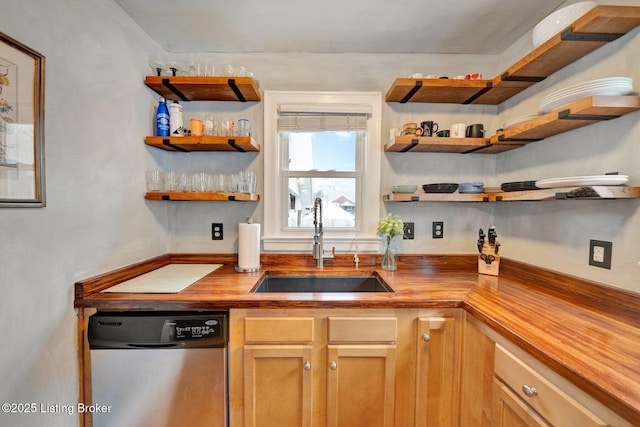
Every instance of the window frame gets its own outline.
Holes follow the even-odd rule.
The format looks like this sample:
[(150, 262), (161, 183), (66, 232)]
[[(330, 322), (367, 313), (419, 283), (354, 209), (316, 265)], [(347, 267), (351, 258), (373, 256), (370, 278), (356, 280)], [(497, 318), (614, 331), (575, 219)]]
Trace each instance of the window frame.
[(307, 228), (298, 229), (287, 229), (284, 212), (289, 200), (287, 187), (283, 184), (286, 174), (283, 170), (281, 146), (278, 141), (278, 116), (281, 106), (294, 105), (320, 112), (334, 112), (367, 111), (370, 115), (367, 120), (367, 134), (366, 143), (361, 152), (360, 168), (361, 178), (358, 182), (361, 204), (357, 209), (356, 218), (356, 229), (324, 229), (325, 248), (335, 247), (337, 252), (374, 252), (378, 250), (378, 238), (376, 230), (380, 212), (381, 113), (382, 101), (382, 94), (378, 92), (264, 91), (264, 226), (263, 247), (265, 252), (311, 252), (314, 231)]

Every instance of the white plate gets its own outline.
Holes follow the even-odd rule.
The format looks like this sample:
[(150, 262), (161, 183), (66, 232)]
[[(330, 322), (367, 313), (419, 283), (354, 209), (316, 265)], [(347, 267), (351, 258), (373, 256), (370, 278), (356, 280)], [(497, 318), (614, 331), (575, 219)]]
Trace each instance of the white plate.
[(586, 186), (594, 185), (607, 186), (623, 185), (629, 181), (629, 177), (626, 175), (598, 175), (594, 176), (584, 176), (568, 177), (545, 179), (536, 181), (535, 185), (539, 188), (556, 188), (563, 187)]
[(633, 87), (633, 81), (631, 78), (623, 77), (614, 77), (612, 78), (600, 79), (571, 86), (552, 93), (544, 97), (540, 101), (542, 102), (561, 97), (588, 89), (601, 88), (613, 86), (615, 87), (622, 86), (627, 86), (631, 88)]
[(532, 39), (533, 43), (536, 48), (555, 35), (566, 28), (570, 24), (585, 14), (598, 4), (593, 1), (585, 1), (576, 3), (558, 10), (552, 13), (546, 17), (535, 26), (532, 33)]
[(538, 114), (545, 114), (565, 106), (578, 100), (591, 96), (615, 96), (626, 95), (633, 92), (633, 79), (626, 77), (612, 77), (587, 82), (575, 85), (562, 89), (544, 97), (538, 102)]
[(507, 121), (503, 124), (503, 130), (505, 130), (527, 121), (532, 120), (538, 117), (538, 115), (536, 114), (532, 114), (528, 115), (525, 115), (514, 118)]

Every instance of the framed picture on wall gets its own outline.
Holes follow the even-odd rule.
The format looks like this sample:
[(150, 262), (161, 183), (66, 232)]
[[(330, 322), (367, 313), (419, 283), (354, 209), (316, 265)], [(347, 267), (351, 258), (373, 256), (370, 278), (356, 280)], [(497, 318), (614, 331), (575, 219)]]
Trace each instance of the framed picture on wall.
[(0, 207), (45, 207), (44, 153), (44, 74), (45, 60), (44, 56), (6, 35), (0, 31)]

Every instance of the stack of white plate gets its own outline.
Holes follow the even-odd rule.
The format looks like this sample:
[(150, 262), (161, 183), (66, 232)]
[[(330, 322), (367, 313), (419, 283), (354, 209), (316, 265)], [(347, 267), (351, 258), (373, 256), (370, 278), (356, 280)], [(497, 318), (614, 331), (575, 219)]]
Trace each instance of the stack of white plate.
[(505, 130), (527, 121), (535, 119), (539, 115), (535, 114), (531, 114), (529, 115), (525, 115), (517, 117), (514, 118), (506, 121), (503, 125), (503, 130)]
[(633, 79), (626, 77), (612, 77), (594, 80), (570, 86), (546, 96), (539, 101), (537, 110), (539, 114), (545, 114), (561, 108), (578, 100), (592, 96), (617, 96), (629, 94), (633, 92)]
[(629, 182), (629, 178), (627, 175), (597, 175), (593, 176), (584, 176), (568, 177), (545, 179), (536, 181), (535, 186), (539, 188), (555, 188), (581, 186), (608, 186), (623, 185)]

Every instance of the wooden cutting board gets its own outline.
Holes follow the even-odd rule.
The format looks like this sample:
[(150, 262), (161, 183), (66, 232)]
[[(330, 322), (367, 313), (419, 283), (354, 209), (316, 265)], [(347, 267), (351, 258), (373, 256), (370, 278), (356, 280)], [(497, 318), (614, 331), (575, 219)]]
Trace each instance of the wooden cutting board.
[(104, 290), (101, 292), (114, 293), (177, 293), (219, 268), (223, 264), (171, 264), (120, 283)]

